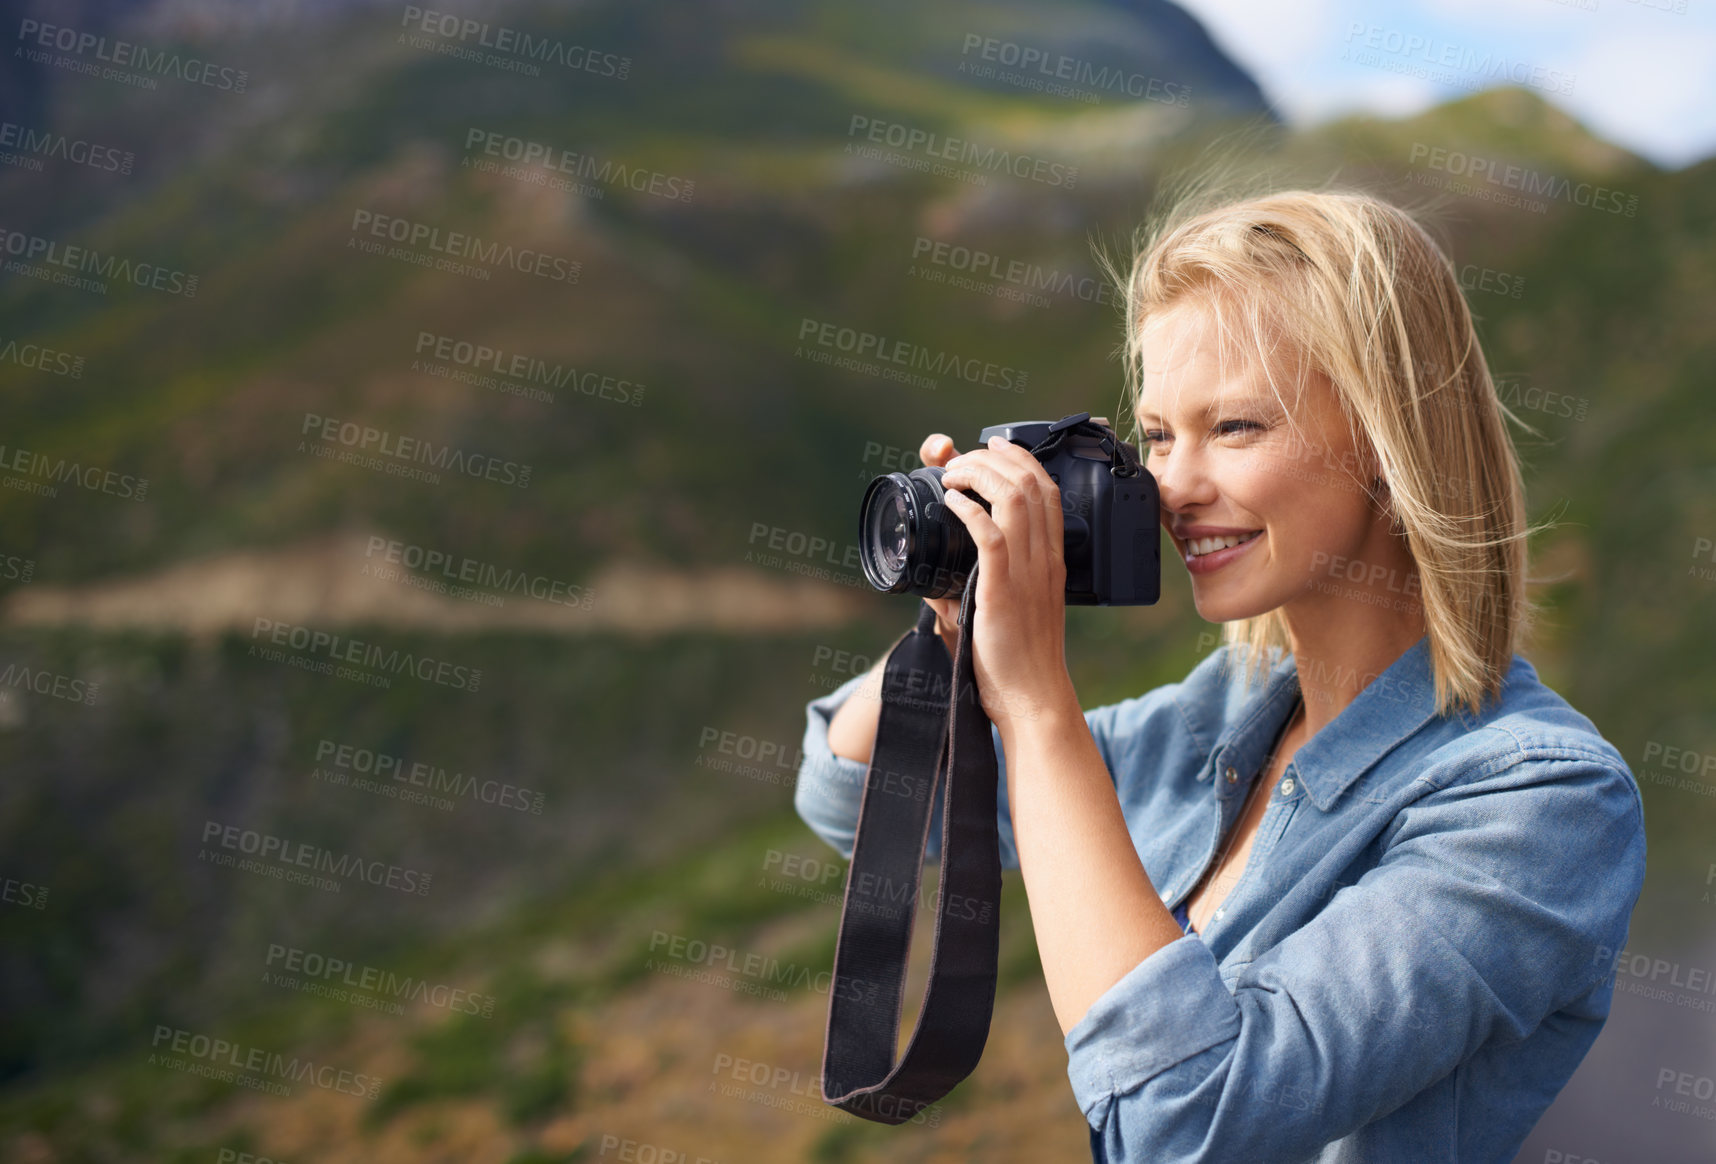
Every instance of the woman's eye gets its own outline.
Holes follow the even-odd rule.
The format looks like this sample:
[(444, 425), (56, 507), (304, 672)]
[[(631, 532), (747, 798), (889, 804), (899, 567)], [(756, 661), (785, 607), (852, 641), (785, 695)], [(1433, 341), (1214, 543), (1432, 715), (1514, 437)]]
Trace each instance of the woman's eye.
[(1242, 433), (1262, 430), (1264, 426), (1259, 422), (1251, 420), (1235, 420), (1220, 421), (1216, 429), (1217, 435), (1234, 435)]
[(1169, 439), (1166, 433), (1160, 430), (1146, 430), (1142, 433), (1142, 437), (1145, 444), (1153, 448), (1164, 443)]

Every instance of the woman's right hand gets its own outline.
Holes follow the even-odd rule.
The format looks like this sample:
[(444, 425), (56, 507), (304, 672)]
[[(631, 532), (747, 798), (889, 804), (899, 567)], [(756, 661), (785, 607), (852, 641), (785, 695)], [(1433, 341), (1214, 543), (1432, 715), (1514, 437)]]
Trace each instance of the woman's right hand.
[[(959, 594), (937, 599), (924, 599), (936, 612), (938, 619), (937, 631), (942, 635), (950, 655), (954, 655), (958, 637), (958, 628), (957, 624), (960, 601)], [(945, 434), (935, 433), (926, 438), (920, 447), (920, 459), (925, 466), (942, 467), (958, 453), (949, 437)], [(1107, 417), (1094, 418), (1097, 423), (1107, 426), (1110, 422)]]
[[(958, 638), (958, 618), (960, 598), (957, 594), (941, 598), (928, 598), (924, 599), (937, 614), (937, 631), (941, 635), (951, 658), (955, 654)], [(944, 434), (936, 433), (926, 438), (920, 447), (919, 455), (923, 465), (930, 467), (944, 467), (948, 461), (958, 454), (950, 438)]]
[[(880, 713), (880, 696), (886, 664), (886, 655), (875, 664), (859, 690), (860, 698), (849, 698), (836, 710), (828, 726), (828, 746), (834, 754), (859, 763), (868, 764), (872, 754)], [(957, 651), (959, 595), (937, 599), (924, 599), (936, 612), (938, 630), (951, 658)], [(949, 437), (938, 433), (928, 437), (920, 447), (920, 458), (925, 466), (942, 467), (958, 453)]]

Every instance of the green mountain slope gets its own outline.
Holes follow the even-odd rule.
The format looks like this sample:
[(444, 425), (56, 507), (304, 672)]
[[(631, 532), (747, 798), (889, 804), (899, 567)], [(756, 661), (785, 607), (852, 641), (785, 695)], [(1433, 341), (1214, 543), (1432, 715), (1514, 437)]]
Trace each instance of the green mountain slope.
[[(109, 132), (139, 154), (133, 182), (78, 183), (67, 197), (27, 172), (0, 176), (10, 230), (198, 275), (195, 298), (116, 284), (103, 295), (9, 274), (0, 285), (3, 330), (83, 359), (80, 379), (0, 362), (6, 446), (149, 479), (144, 502), (66, 486), (57, 496), (0, 488), (0, 552), (31, 557), (34, 588), (134, 574), (224, 549), (283, 546), (353, 528), (580, 581), (614, 559), (735, 566), (761, 526), (846, 545), (863, 481), (936, 429), (967, 442), (984, 423), (1088, 409), (1118, 417), (1118, 325), (1089, 248), (1136, 225), (1162, 177), (1264, 109), (1258, 92), (1164, 5), (746, 4), (519, 9), (531, 29), (630, 57), (630, 76), (518, 75), (400, 43), (392, 11), (338, 13), (225, 48), (254, 69), (270, 100), (202, 106), (174, 90), (149, 107), (86, 86), (61, 91), (66, 132)], [(796, 747), (805, 700), (844, 676), (816, 663), (821, 650), (874, 654), (904, 627), (905, 607), (871, 595), (869, 615), (835, 635), (559, 640), (355, 628), (354, 634), (484, 670), (484, 699), (407, 685), (367, 691), (254, 658), (251, 640), (7, 627), (0, 660), (101, 682), (94, 707), (12, 693), (0, 708), (0, 805), (0, 849), (52, 889), (51, 910), (0, 912), (4, 1157), (202, 1159), (247, 1145), (288, 1159), (589, 1159), (622, 1111), (676, 1145), (735, 1160), (777, 1141), (783, 1158), (859, 1159), (878, 1153), (872, 1128), (822, 1125), (707, 1093), (668, 1113), (650, 1108), (761, 1024), (811, 1072), (822, 997), (805, 990), (774, 1011), (731, 991), (672, 992), (647, 964), (657, 929), (814, 963), (831, 955), (834, 907), (758, 886), (771, 851), (825, 856), (787, 812), (784, 778), (716, 777), (698, 764), (709, 727)], [(1711, 431), (1713, 163), (1660, 173), (1523, 91), (1497, 91), (1396, 122), (1358, 117), (1295, 135), (1266, 124), (1249, 161), (1289, 182), (1360, 181), (1431, 213), (1462, 271), (1505, 399), (1522, 420), (1533, 516), (1558, 523), (1536, 541), (1545, 612), (1533, 658), (1642, 772), (1651, 740), (1713, 752)], [(1018, 1046), (949, 1100), (947, 1127), (913, 1150), (1042, 1159), (1033, 1127), (1076, 1136), (1026, 928), (1005, 934)], [(1070, 612), (1069, 659), (1089, 707), (1179, 676), (1211, 642), (1171, 564), (1159, 608)], [(302, 837), (436, 875), (431, 905), (367, 886), (316, 895), (200, 861), (208, 820)], [(384, 1079), (373, 1103), (307, 1089), (280, 1103), (146, 1061), (159, 1025), (325, 1058)], [(405, 804), (318, 776), (322, 742), (352, 743), (543, 793), (543, 814)], [(495, 997), (493, 1019), (318, 998), (260, 979), (274, 945), (314, 950)], [(308, 415), (532, 468), (528, 489), (485, 480), (409, 481), (321, 456)], [(576, 284), (479, 261), (486, 278), (404, 262), (371, 229), (388, 218), (578, 262)], [(930, 388), (832, 364), (844, 330), (1003, 370), (1021, 392), (944, 371)], [(1655, 884), (1701, 885), (1708, 856), (1683, 792), (1644, 779)], [(1086, 79), (1068, 96), (979, 71), (989, 42), (1072, 59)], [(467, 342), (524, 359), (551, 382), (472, 370), (435, 352)], [(554, 187), (568, 169), (505, 173), (506, 151), (536, 147), (567, 164), (584, 193)], [(1184, 89), (1186, 105), (1100, 86), (1102, 68)], [(1071, 185), (995, 166), (1000, 153), (1079, 170)], [(976, 147), (949, 177), (923, 170), (952, 137)], [(1034, 273), (1020, 283), (983, 273), (1015, 264)]]

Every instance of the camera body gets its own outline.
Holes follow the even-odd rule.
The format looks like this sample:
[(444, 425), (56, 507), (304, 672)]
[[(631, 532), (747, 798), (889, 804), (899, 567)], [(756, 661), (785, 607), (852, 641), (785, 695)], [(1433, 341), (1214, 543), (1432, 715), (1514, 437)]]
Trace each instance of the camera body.
[[(1033, 421), (991, 425), (980, 431), (978, 448), (996, 434), (1033, 452), (1060, 490), (1066, 575), (1065, 601), (1069, 605), (1147, 605), (1158, 601), (1160, 585), (1159, 500), (1156, 483), (1133, 449), (1104, 424), (1090, 420), (1088, 413), (1075, 413), (1055, 422)], [(943, 502), (942, 468), (925, 466), (910, 473), (892, 473), (874, 478), (866, 489), (860, 511), (860, 552), (865, 576), (878, 591), (936, 598), (963, 593), (978, 555), (963, 524)], [(963, 490), (987, 510), (990, 504), (973, 490)]]

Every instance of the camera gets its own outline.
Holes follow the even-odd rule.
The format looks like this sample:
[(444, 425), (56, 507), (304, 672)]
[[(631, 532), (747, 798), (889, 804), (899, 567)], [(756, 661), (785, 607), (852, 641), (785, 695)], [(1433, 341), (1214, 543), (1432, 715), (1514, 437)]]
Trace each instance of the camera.
[[(1064, 530), (1067, 605), (1147, 605), (1158, 601), (1160, 582), (1159, 498), (1156, 483), (1133, 449), (1109, 428), (1081, 411), (1053, 422), (1033, 421), (994, 425), (981, 429), (977, 448), (998, 434), (1033, 453), (1059, 488)], [(860, 511), (860, 558), (866, 578), (878, 591), (938, 598), (963, 592), (978, 555), (965, 526), (943, 502), (942, 467), (921, 467), (908, 474), (897, 472), (875, 477), (866, 488)], [(972, 490), (964, 490), (987, 511), (990, 503)]]

